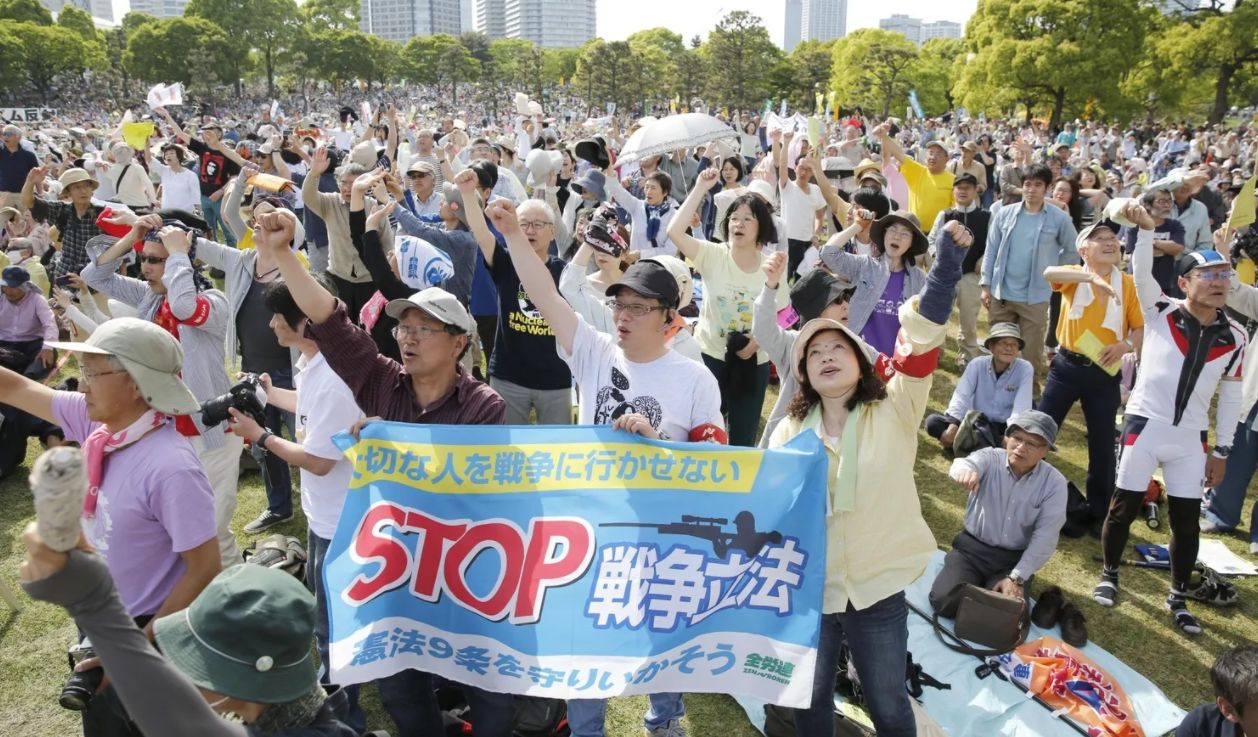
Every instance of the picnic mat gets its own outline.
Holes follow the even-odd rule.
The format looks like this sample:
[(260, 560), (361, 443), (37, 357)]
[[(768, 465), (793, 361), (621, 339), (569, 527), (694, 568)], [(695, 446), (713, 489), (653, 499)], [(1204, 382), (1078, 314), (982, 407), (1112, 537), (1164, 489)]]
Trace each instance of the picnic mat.
[[(952, 651), (940, 643), (930, 622), (910, 611), (908, 618), (908, 646), (915, 663), (920, 663), (926, 673), (951, 686), (951, 691), (925, 687), (921, 703), (926, 712), (950, 735), (1001, 735), (1007, 737), (1078, 737), (1079, 733), (1067, 724), (1053, 717), (1048, 709), (1032, 701), (1017, 687), (994, 676), (980, 680), (974, 673), (980, 662), (977, 658)], [(1125, 692), (1146, 735), (1158, 737), (1178, 727), (1186, 712), (1170, 702), (1158, 687), (1095, 643), (1090, 642), (1079, 651), (1109, 673)], [(928, 594), (930, 586), (943, 564), (944, 552), (938, 550), (922, 576), (907, 591), (908, 601), (925, 612), (929, 612)], [(736, 697), (752, 724), (763, 732), (765, 701)], [(1027, 642), (1045, 636), (1060, 637), (1059, 629), (1044, 630), (1032, 625)]]

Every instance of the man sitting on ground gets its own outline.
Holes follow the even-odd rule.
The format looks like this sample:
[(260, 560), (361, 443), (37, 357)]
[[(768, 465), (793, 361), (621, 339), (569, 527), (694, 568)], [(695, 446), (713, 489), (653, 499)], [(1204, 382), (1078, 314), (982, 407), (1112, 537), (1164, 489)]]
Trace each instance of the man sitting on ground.
[[(1009, 417), (1030, 409), (1033, 374), (1032, 364), (1019, 356), (1024, 344), (1018, 327), (1011, 323), (994, 323), (984, 345), (989, 355), (980, 356), (969, 363), (955, 389), (945, 413), (933, 413), (926, 418), (925, 425), (928, 434), (939, 440), (944, 448), (953, 451), (956, 457), (963, 457), (977, 448), (994, 446), (1004, 434)], [(976, 425), (989, 427), (992, 442), (975, 444), (972, 438), (983, 434), (971, 428)], [(956, 442), (960, 433), (964, 442)], [(972, 411), (981, 414), (970, 417)], [(968, 432), (958, 433), (964, 427)]]

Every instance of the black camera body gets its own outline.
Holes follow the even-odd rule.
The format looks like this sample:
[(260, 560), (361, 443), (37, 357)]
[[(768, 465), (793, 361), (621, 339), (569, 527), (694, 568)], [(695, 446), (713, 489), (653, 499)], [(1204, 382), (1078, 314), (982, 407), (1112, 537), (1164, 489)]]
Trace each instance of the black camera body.
[(58, 700), (61, 706), (67, 710), (80, 711), (86, 710), (100, 685), (104, 674), (102, 667), (93, 668), (80, 672), (73, 671), (78, 664), (88, 659), (96, 657), (96, 652), (90, 641), (85, 638), (82, 642), (74, 644), (66, 653), (72, 673), (63, 686)]
[(201, 405), (201, 417), (203, 425), (208, 428), (220, 424), (230, 418), (229, 409), (234, 408), (240, 412), (247, 415), (260, 425), (265, 426), (266, 393), (258, 376), (253, 374), (246, 374), (241, 380), (221, 396), (208, 400)]

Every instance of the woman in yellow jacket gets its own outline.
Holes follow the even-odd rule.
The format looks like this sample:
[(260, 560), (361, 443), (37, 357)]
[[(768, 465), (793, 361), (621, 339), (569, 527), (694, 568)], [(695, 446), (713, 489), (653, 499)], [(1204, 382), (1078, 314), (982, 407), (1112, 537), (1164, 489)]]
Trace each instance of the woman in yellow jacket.
[(922, 292), (900, 307), (901, 327), (893, 357), (880, 357), (850, 329), (832, 320), (817, 318), (805, 324), (793, 346), (792, 366), (801, 387), (768, 444), (777, 448), (803, 432), (815, 432), (825, 444), (830, 470), (828, 485), (826, 586), (811, 707), (795, 714), (798, 737), (833, 737), (833, 690), (839, 649), (845, 636), (879, 737), (913, 737), (917, 730), (904, 684), (907, 643), (905, 589), (922, 574), (937, 545), (922, 516), (913, 475), (917, 439), (961, 269), (963, 251), (973, 237), (960, 223), (950, 223), (937, 241), (938, 257)]

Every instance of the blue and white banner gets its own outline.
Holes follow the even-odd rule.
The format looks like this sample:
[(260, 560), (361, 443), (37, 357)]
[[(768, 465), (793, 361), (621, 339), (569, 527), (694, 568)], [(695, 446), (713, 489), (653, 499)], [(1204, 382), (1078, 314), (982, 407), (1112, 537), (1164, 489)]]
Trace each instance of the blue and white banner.
[(826, 459), (813, 433), (775, 451), (702, 444), (650, 441), (605, 427), (431, 426), (377, 422), (366, 425), (358, 442), (343, 434), (336, 439), (356, 468), (324, 571), (330, 615), (331, 669), (335, 683), (361, 683), (412, 668), (496, 691), (569, 699), (661, 692), (713, 692), (752, 696), (785, 706), (806, 707), (810, 701), (824, 583)]

